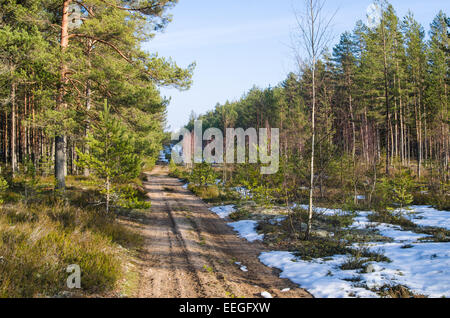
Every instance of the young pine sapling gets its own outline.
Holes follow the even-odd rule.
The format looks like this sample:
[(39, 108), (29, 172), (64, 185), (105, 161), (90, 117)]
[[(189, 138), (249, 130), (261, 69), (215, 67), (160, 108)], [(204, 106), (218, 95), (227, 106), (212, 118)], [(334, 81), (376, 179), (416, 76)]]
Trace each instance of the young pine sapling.
[(92, 123), (91, 131), (86, 140), (89, 149), (89, 153), (83, 153), (77, 149), (79, 157), (78, 163), (81, 167), (89, 169), (94, 175), (101, 180), (101, 193), (105, 195), (106, 203), (106, 211), (109, 213), (112, 194), (114, 193), (114, 184), (127, 182), (134, 179), (139, 176), (142, 166), (140, 157), (136, 153), (133, 139), (128, 133), (125, 126), (120, 123), (111, 113), (106, 100), (104, 110), (100, 113), (98, 122)]

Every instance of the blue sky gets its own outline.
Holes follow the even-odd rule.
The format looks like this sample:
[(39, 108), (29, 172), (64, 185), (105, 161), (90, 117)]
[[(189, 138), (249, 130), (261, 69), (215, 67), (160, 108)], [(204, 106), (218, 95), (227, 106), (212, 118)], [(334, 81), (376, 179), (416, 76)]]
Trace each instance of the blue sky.
[[(168, 124), (173, 131), (186, 123), (192, 110), (198, 115), (214, 108), (215, 104), (239, 98), (254, 85), (261, 87), (274, 86), (284, 80), (288, 72), (296, 70), (290, 44), (290, 37), (295, 24), (293, 8), (301, 8), (303, 0), (180, 0), (178, 5), (171, 11), (174, 20), (163, 33), (159, 33), (151, 42), (145, 44), (143, 48), (152, 53), (157, 52), (160, 56), (171, 57), (181, 66), (185, 67), (193, 62), (198, 63), (193, 77), (194, 83), (190, 90), (182, 92), (172, 89), (160, 89), (163, 95), (172, 99), (168, 109)], [(334, 41), (331, 47), (338, 41), (340, 34), (347, 30), (351, 31), (359, 18), (365, 21), (367, 7), (373, 2), (369, 0), (328, 0), (326, 10), (330, 14), (338, 9), (333, 25)], [(449, 14), (449, 0), (391, 0), (398, 14), (402, 18), (410, 8), (417, 19), (426, 29), (440, 9)]]

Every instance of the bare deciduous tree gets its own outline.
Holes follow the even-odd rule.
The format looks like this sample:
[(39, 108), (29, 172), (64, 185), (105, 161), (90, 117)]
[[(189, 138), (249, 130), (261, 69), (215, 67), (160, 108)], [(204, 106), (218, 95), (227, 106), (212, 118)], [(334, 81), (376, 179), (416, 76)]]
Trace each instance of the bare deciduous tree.
[[(331, 23), (336, 13), (334, 13), (331, 17), (327, 17), (324, 13), (325, 0), (304, 0), (304, 7), (302, 12), (295, 11), (297, 25), (297, 29), (293, 39), (296, 59), (299, 64), (303, 64), (312, 71), (312, 102), (311, 121), (312, 125), (311, 146), (311, 163), (310, 170), (311, 176), (310, 183), (309, 206), (309, 211), (308, 224), (306, 234), (306, 239), (310, 238), (313, 214), (314, 180), (315, 137), (315, 127), (316, 93), (316, 65), (318, 61), (322, 56), (326, 48), (332, 37), (331, 32)], [(303, 53), (306, 57), (302, 58)]]

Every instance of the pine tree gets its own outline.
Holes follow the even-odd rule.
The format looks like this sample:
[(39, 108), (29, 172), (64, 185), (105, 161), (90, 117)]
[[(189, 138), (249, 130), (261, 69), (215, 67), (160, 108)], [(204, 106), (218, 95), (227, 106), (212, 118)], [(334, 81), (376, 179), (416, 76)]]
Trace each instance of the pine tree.
[(441, 10), (432, 23), (430, 33), (431, 39), (429, 45), (430, 49), (429, 60), (429, 78), (428, 101), (433, 107), (431, 111), (433, 115), (432, 120), (436, 128), (437, 141), (435, 144), (435, 151), (437, 159), (439, 163), (439, 169), (442, 181), (449, 180), (449, 163), (450, 155), (449, 146), (450, 142), (449, 125), (449, 105), (448, 82), (449, 75), (448, 52), (450, 44), (450, 39), (448, 36), (448, 17)]
[(101, 188), (106, 200), (106, 211), (109, 212), (110, 208), (111, 195), (114, 193), (114, 184), (120, 182), (125, 183), (139, 176), (141, 169), (141, 160), (136, 151), (134, 140), (127, 134), (126, 129), (111, 113), (106, 101), (105, 102), (104, 110), (99, 115), (99, 120), (93, 124), (91, 131), (87, 138), (87, 143), (89, 147), (89, 152), (83, 153), (78, 150), (79, 160), (78, 162), (81, 167), (86, 167), (98, 178), (102, 181)]
[(419, 179), (421, 176), (421, 170), (423, 155), (423, 134), (422, 130), (424, 113), (424, 89), (427, 67), (427, 63), (426, 46), (424, 42), (424, 30), (414, 18), (410, 11), (405, 18), (403, 24), (403, 30), (406, 41), (407, 70), (409, 81), (409, 89), (414, 101), (414, 108), (416, 128), (417, 148), (417, 157), (418, 161), (417, 168), (417, 175)]
[[(141, 132), (136, 137), (143, 153), (156, 160), (160, 147), (148, 142), (148, 133), (160, 132), (154, 135), (156, 144), (161, 144), (162, 137), (164, 110), (168, 102), (161, 98), (156, 86), (171, 86), (181, 89), (189, 88), (194, 64), (185, 69), (179, 67), (171, 60), (152, 55), (142, 50), (140, 44), (151, 39), (157, 31), (162, 30), (170, 20), (167, 10), (176, 4), (176, 0), (108, 1), (88, 0), (80, 2), (66, 0), (52, 8), (60, 27), (60, 66), (57, 96), (55, 110), (57, 114), (72, 110), (80, 110), (80, 105), (85, 104), (85, 121), (79, 124), (86, 133), (89, 129), (89, 119), (95, 103), (100, 104), (103, 97), (108, 97), (112, 105), (124, 107), (131, 114), (125, 117), (134, 119), (126, 123), (129, 128)], [(67, 132), (61, 129), (56, 135), (55, 173), (58, 188), (65, 189), (65, 167), (67, 163), (66, 152), (69, 148)], [(148, 122), (160, 122), (159, 126), (145, 124)], [(73, 132), (72, 139), (76, 140), (78, 134)], [(72, 16), (79, 10), (79, 17)], [(126, 79), (122, 74), (127, 74)]]
[(356, 153), (356, 134), (355, 111), (354, 99), (353, 91), (354, 79), (356, 71), (356, 63), (355, 52), (357, 49), (350, 33), (346, 32), (341, 37), (339, 44), (334, 48), (333, 52), (334, 60), (337, 65), (337, 72), (339, 78), (338, 85), (343, 91), (344, 96), (348, 103), (348, 111), (352, 128), (352, 156), (355, 161)]

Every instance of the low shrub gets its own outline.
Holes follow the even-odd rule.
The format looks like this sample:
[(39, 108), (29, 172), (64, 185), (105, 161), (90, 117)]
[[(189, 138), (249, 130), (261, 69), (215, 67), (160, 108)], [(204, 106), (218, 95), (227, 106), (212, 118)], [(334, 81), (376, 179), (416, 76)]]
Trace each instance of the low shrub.
[(417, 225), (399, 213), (395, 213), (394, 211), (385, 210), (381, 210), (373, 213), (369, 214), (368, 219), (372, 222), (385, 223), (402, 226), (403, 228), (408, 229), (412, 229), (417, 228)]
[(340, 265), (340, 269), (345, 270), (351, 270), (362, 269), (367, 261), (366, 259), (363, 259), (359, 257), (353, 256), (349, 258), (344, 262), (344, 263)]
[(309, 241), (300, 241), (296, 247), (294, 254), (295, 256), (299, 257), (303, 260), (311, 260), (317, 258), (321, 258), (330, 257), (336, 255), (344, 255), (350, 253), (350, 249), (342, 242), (336, 240), (330, 239), (318, 238), (314, 238)]
[(366, 269), (367, 263), (372, 262), (392, 262), (389, 258), (385, 256), (381, 250), (377, 251), (374, 251), (364, 247), (355, 249), (351, 249), (351, 256), (343, 264), (339, 265), (342, 270), (347, 270)]
[(183, 166), (175, 164), (175, 163), (172, 159), (169, 164), (169, 176), (175, 178), (184, 180), (188, 180), (190, 178), (190, 174), (188, 170)]
[(381, 297), (392, 298), (427, 298), (426, 296), (418, 294), (414, 294), (408, 287), (401, 285), (385, 285), (375, 290)]
[(230, 214), (229, 217), (231, 220), (236, 221), (250, 219), (248, 218), (252, 215), (251, 214), (248, 210), (244, 209), (240, 209)]
[(51, 206), (35, 204), (29, 205), (21, 203), (0, 208), (0, 297), (34, 297), (57, 296), (63, 291), (67, 290), (66, 281), (69, 275), (66, 271), (67, 267), (72, 264), (80, 265), (81, 271), (81, 291), (75, 291), (85, 294), (95, 294), (113, 290), (122, 275), (122, 263), (121, 258), (125, 256), (125, 250), (119, 248), (118, 244), (131, 248), (138, 248), (142, 241), (141, 236), (118, 223), (110, 216), (97, 213), (92, 210), (83, 209), (68, 205), (56, 204)]
[(197, 186), (193, 184), (188, 185), (188, 189), (201, 198), (206, 201), (211, 202), (215, 202), (220, 201), (221, 194), (219, 189), (218, 186), (214, 185), (206, 186)]
[(123, 187), (118, 188), (119, 197), (118, 202), (118, 206), (129, 209), (149, 209), (151, 206), (150, 200), (149, 202), (144, 192), (140, 190), (137, 186), (128, 185)]

